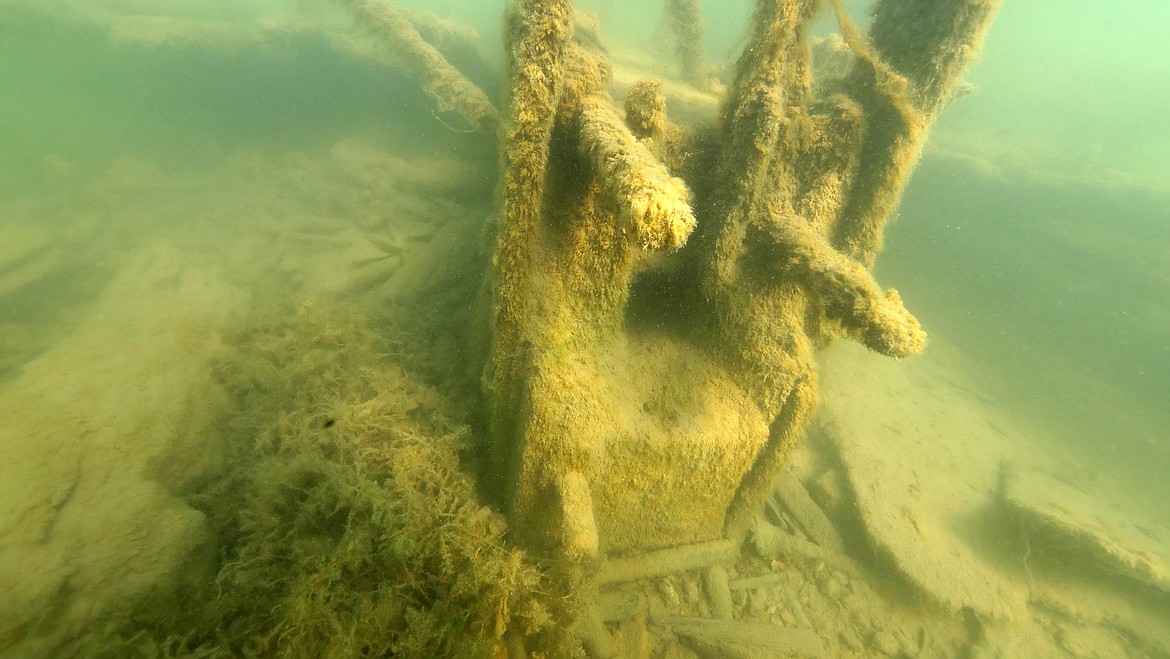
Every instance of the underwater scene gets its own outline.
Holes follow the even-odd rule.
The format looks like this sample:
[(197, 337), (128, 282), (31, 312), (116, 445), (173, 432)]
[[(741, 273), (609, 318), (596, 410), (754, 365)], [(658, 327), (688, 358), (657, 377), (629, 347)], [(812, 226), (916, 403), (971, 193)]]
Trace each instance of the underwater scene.
[(1170, 657), (1170, 93), (1169, 4), (966, 0), (0, 0), (0, 657), (594, 657), (611, 658), (920, 657), (1100, 659)]

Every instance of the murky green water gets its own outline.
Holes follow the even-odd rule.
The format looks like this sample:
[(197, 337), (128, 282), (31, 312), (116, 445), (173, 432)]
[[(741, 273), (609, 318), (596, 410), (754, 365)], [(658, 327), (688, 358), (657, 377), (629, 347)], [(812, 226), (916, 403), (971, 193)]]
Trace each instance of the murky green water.
[[(308, 498), (314, 506), (372, 510), (367, 548), (316, 526), (284, 554), (274, 518), (299, 519), (295, 497), (277, 503), (259, 486), (314, 460), (393, 481), (361, 446), (291, 441), (292, 426), (378, 435), (409, 421), (415, 437), (442, 436), (443, 456), (468, 460), (466, 438), (478, 430), (476, 308), (489, 253), (481, 228), (498, 210), (497, 144), (434, 103), (405, 72), (344, 39), (350, 22), (342, 8), (314, 2), (43, 2), (0, 0), (0, 413), (0, 594), (0, 656), (292, 654), (330, 648), (340, 656), (410, 654), (466, 652), (458, 644), (363, 638), (359, 630), (417, 622), (433, 640), (463, 633), (454, 621), (392, 611), (370, 580), (379, 569), (415, 575), (413, 559), (384, 553), (398, 518), (364, 502), (381, 486), (322, 467), (352, 499)], [(932, 337), (926, 355), (895, 363), (832, 347), (825, 358), (826, 403), (790, 473), (841, 537), (832, 549), (781, 502), (771, 521), (816, 549), (813, 556), (752, 557), (731, 568), (737, 618), (816, 632), (826, 656), (1167, 656), (1170, 652), (1170, 486), (1170, 136), (1170, 50), (1163, 45), (1170, 8), (1148, 1), (1116, 7), (1087, 0), (1053, 6), (1007, 0), (968, 79), (975, 86), (943, 111), (887, 234), (875, 273), (881, 285), (896, 287)], [(619, 655), (716, 656), (653, 622), (655, 606), (712, 617), (695, 571), (644, 582), (641, 614), (607, 619)], [(501, 3), (419, 2), (408, 4), (477, 29), (479, 41), (450, 59), (495, 102), (502, 97)], [(666, 77), (676, 76), (661, 8), (595, 0), (600, 35), (614, 53), (649, 52)], [(705, 3), (709, 65), (726, 84), (752, 10), (748, 2)], [(944, 563), (953, 557), (956, 582), (994, 583), (995, 595), (966, 590), (949, 603), (933, 579), (906, 574), (914, 559)], [(913, 475), (904, 501), (866, 501), (865, 483), (882, 480), (882, 468)], [(484, 601), (436, 586), (414, 608)], [(286, 397), (305, 403), (295, 410), (263, 397), (282, 378), (304, 378)], [(499, 528), (468, 512), (486, 553), (503, 547)], [(906, 553), (887, 538), (898, 528), (918, 528), (923, 553)], [(282, 620), (270, 611), (331, 597), (338, 603)], [(247, 582), (282, 570), (291, 575), (278, 594)], [(361, 609), (348, 629), (331, 628), (325, 617)], [(541, 588), (527, 583), (509, 592), (517, 606)], [(736, 584), (770, 570), (778, 574), (766, 587)], [(331, 351), (345, 355), (350, 373), (329, 370)], [(357, 354), (343, 350), (358, 335), (373, 342)], [(830, 420), (856, 436), (831, 440)], [(501, 636), (491, 652), (519, 652)], [(919, 440), (937, 446), (914, 462)], [(813, 31), (835, 30), (827, 14)]]

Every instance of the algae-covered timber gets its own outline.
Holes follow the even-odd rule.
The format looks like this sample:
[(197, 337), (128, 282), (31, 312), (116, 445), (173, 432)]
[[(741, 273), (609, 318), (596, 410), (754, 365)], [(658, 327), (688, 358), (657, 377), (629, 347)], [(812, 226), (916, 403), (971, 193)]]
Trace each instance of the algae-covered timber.
[[(194, 498), (215, 532), (220, 559), (214, 581), (176, 619), (160, 620), (151, 599), (128, 603), (131, 636), (83, 635), (72, 648), (83, 654), (147, 652), (153, 638), (167, 638), (162, 654), (501, 656), (589, 651), (605, 656), (605, 611), (589, 587), (703, 568), (733, 559), (818, 400), (815, 351), (842, 335), (896, 359), (922, 351), (926, 336), (893, 289), (883, 290), (870, 273), (884, 227), (922, 147), (928, 128), (978, 46), (998, 3), (881, 1), (867, 37), (833, 3), (850, 63), (844, 77), (817, 80), (806, 32), (823, 3), (804, 0), (759, 2), (743, 54), (724, 90), (714, 82), (697, 41), (702, 29), (698, 2), (669, 3), (680, 39), (683, 81), (648, 71), (623, 90), (613, 80), (622, 62), (601, 47), (600, 27), (566, 1), (518, 1), (507, 17), (508, 93), (498, 106), (455, 68), (420, 21), (382, 2), (344, 1), (365, 31), (385, 41), (383, 53), (420, 85), (436, 111), (452, 113), (475, 132), (500, 135), (499, 212), (486, 223), (491, 257), (482, 298), (484, 423), (473, 431), (440, 395), (386, 356), (373, 331), (341, 310), (309, 307), (239, 335), (218, 363), (219, 380), (236, 406), (226, 422), (233, 469)], [(398, 242), (371, 235), (374, 281), (405, 260)], [(717, 98), (719, 115), (673, 112), (682, 85), (692, 97)], [(478, 461), (481, 489), (508, 518), (482, 505), (470, 472)], [(334, 288), (348, 294), (367, 286), (365, 280)]]
[[(518, 1), (508, 19), (511, 88), (502, 141), (502, 209), (496, 225), (489, 318), (491, 349), (483, 381), (488, 408), (490, 468), (485, 471), (515, 530), (527, 545), (585, 561), (743, 536), (817, 404), (816, 349), (842, 335), (896, 359), (922, 351), (927, 336), (893, 289), (882, 290), (870, 272), (886, 220), (900, 196), (934, 117), (977, 51), (999, 2), (881, 0), (867, 38), (834, 1), (830, 3), (852, 57), (846, 76), (814, 83), (808, 28), (823, 5), (815, 0), (760, 0), (746, 45), (713, 122), (674, 126), (653, 81), (629, 90), (625, 126), (608, 91), (612, 65), (606, 52), (574, 34), (570, 2)], [(698, 20), (697, 5), (675, 2), (670, 11)], [(694, 53), (684, 53), (684, 67), (695, 72)]]

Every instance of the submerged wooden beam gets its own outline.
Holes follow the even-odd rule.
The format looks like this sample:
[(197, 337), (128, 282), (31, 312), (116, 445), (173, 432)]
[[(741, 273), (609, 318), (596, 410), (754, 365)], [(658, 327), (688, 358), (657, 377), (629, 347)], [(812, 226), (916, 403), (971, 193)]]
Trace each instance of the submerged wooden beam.
[(707, 84), (705, 65), (705, 49), (704, 45), (705, 29), (700, 0), (667, 0), (667, 7), (669, 20), (677, 39), (677, 51), (683, 77), (694, 84), (701, 87)]
[(650, 619), (658, 625), (670, 628), (676, 635), (691, 642), (707, 656), (716, 656), (728, 659), (767, 659), (777, 657), (820, 657), (825, 654), (819, 637), (812, 629), (784, 627), (774, 624), (677, 616), (655, 616)]
[(439, 110), (455, 112), (474, 128), (489, 133), (495, 133), (499, 119), (496, 109), (484, 92), (462, 74), (433, 46), (422, 38), (419, 32), (403, 13), (387, 2), (375, 0), (341, 0), (342, 4), (351, 11), (358, 22), (380, 38), (388, 49), (389, 53), (422, 87), (424, 91), (436, 104)]
[(687, 545), (638, 554), (627, 558), (612, 559), (601, 565), (597, 580), (600, 585), (620, 583), (670, 574), (734, 561), (740, 554), (740, 543), (730, 540), (720, 540), (710, 542)]

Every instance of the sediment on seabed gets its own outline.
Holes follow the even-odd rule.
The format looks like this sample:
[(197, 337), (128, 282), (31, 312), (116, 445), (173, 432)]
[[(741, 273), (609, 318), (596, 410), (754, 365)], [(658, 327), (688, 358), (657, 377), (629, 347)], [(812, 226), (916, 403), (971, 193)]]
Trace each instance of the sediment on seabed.
[[(1031, 444), (1026, 429), (998, 408), (945, 337), (930, 340), (897, 291), (880, 285), (872, 270), (886, 226), (931, 128), (980, 44), (997, 2), (882, 0), (866, 33), (833, 1), (838, 33), (820, 40), (806, 34), (822, 2), (760, 0), (743, 54), (729, 69), (705, 59), (701, 3), (669, 0), (661, 9), (677, 43), (676, 61), (653, 65), (607, 41), (606, 23), (563, 2), (518, 1), (506, 16), (506, 94), (483, 84), (491, 42), (454, 20), (370, 0), (342, 0), (330, 13), (258, 15), (253, 22), (137, 13), (137, 6), (3, 3), (0, 19), (67, 34), (113, 60), (264, 62), (299, 75), (319, 66), (365, 90), (393, 81), (377, 112), (329, 105), (330, 126), (311, 140), (242, 145), (199, 133), (201, 164), (126, 148), (98, 166), (67, 154), (42, 158), (51, 193), (0, 199), (0, 417), (8, 434), (0, 445), (0, 653), (15, 656), (239, 656), (666, 657), (787, 656), (1170, 656), (1170, 537)], [(168, 126), (220, 125), (184, 96)], [(106, 96), (146, 96), (137, 77)], [(956, 159), (955, 178), (993, 177)], [(281, 119), (267, 105), (256, 130)]]

